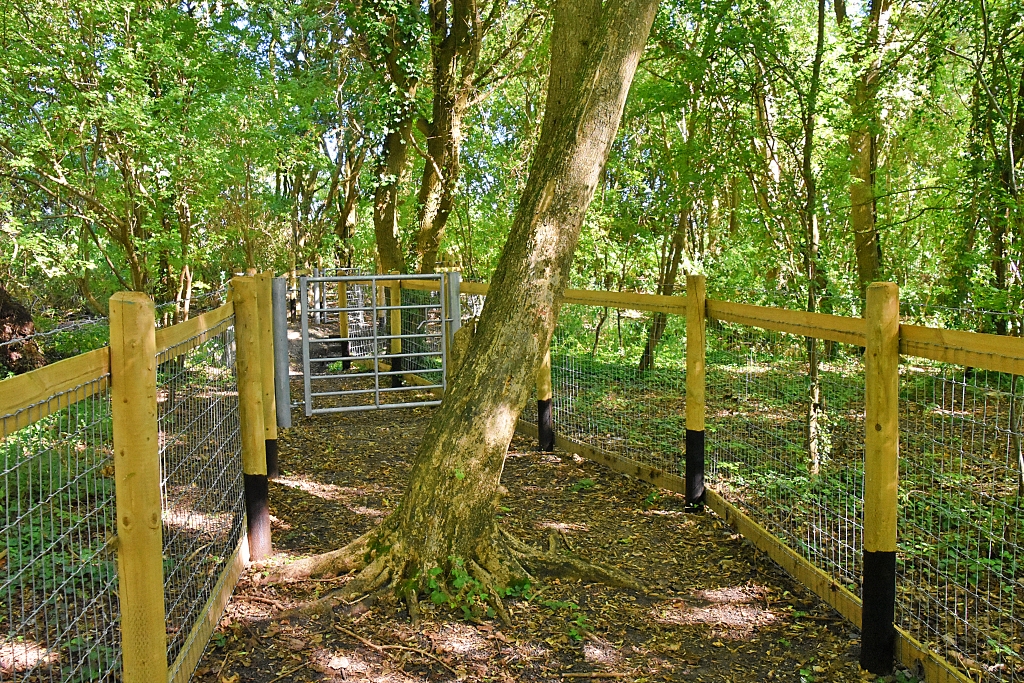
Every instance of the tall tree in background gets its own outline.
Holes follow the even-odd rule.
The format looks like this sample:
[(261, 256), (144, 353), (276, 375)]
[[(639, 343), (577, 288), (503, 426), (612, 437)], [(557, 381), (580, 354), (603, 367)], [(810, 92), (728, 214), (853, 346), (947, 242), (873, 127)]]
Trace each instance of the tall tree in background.
[(527, 8), (517, 28), (499, 32), (498, 38), (508, 38), (488, 61), (481, 59), (485, 40), (511, 18), (508, 0), (492, 0), (489, 9), (474, 0), (431, 0), (428, 6), (431, 40), (432, 101), (430, 119), (420, 118), (416, 124), (426, 139), (423, 170), (417, 201), (416, 255), (419, 273), (433, 272), (445, 227), (453, 208), (460, 171), (460, 151), (464, 136), (463, 123), (469, 108), (482, 100), (489, 89), (509, 75), (503, 72), (528, 38), (539, 14), (535, 8)]
[(361, 571), (345, 590), (354, 593), (386, 587), (402, 591), (414, 616), (418, 594), (434, 567), (450, 572), (458, 561), (491, 593), (495, 608), (507, 619), (497, 588), (526, 582), (532, 572), (544, 571), (628, 583), (614, 571), (581, 561), (563, 552), (540, 552), (505, 534), (495, 521), (501, 472), (518, 417), (528, 397), (536, 367), (551, 338), (584, 217), (612, 145), (635, 69), (642, 54), (657, 6), (657, 0), (611, 0), (603, 6), (599, 0), (562, 0), (555, 5), (547, 102), (542, 130), (520, 205), (492, 282), (476, 335), (418, 449), (407, 490), (396, 511), (377, 528), (342, 549), (288, 566), (277, 578), (335, 574), (356, 569)]
[(866, 14), (860, 27), (856, 29), (852, 27), (845, 0), (835, 0), (834, 8), (837, 22), (842, 29), (858, 34), (851, 57), (855, 71), (853, 88), (849, 97), (852, 118), (849, 134), (850, 174), (849, 196), (850, 200), (850, 227), (853, 232), (858, 278), (862, 294), (867, 286), (878, 278), (882, 249), (876, 224), (877, 213), (875, 185), (878, 158), (877, 139), (879, 125), (877, 96), (879, 91), (882, 66), (882, 48), (886, 41), (892, 0), (869, 0)]

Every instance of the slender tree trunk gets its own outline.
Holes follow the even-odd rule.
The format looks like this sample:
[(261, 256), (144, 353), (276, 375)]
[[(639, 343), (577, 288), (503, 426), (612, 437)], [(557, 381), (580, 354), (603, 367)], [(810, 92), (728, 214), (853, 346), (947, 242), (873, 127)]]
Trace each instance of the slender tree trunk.
[[(674, 291), (682, 255), (684, 250), (684, 233), (689, 220), (687, 211), (682, 211), (679, 216), (679, 222), (673, 233), (667, 267), (663, 279), (658, 288), (658, 294), (671, 295)], [(653, 367), (656, 349), (667, 325), (667, 316), (663, 313), (655, 313), (648, 331), (645, 347), (638, 366), (639, 372), (646, 372)]]
[[(801, 173), (805, 192), (803, 212), (805, 235), (804, 264), (808, 290), (807, 310), (813, 312), (817, 310), (818, 260), (820, 236), (817, 212), (817, 195), (816, 178), (813, 167), (814, 138), (821, 69), (824, 47), (825, 0), (818, 0), (817, 15), (817, 36), (811, 78), (806, 99), (807, 103), (803, 118), (804, 139), (803, 143)], [(806, 337), (809, 368), (809, 382), (807, 426), (809, 466), (812, 476), (820, 472), (821, 458), (820, 419), (823, 408), (819, 372), (818, 340), (814, 337)]]
[(408, 488), (396, 511), (380, 527), (343, 549), (289, 566), (282, 577), (332, 573), (363, 567), (348, 587), (350, 593), (391, 586), (402, 591), (414, 612), (416, 590), (431, 567), (451, 570), (454, 558), (487, 587), (510, 586), (538, 570), (585, 573), (590, 580), (615, 580), (616, 572), (557, 553), (540, 553), (502, 533), (493, 515), (500, 498), (500, 476), (516, 422), (528, 398), (536, 367), (551, 338), (583, 219), (614, 139), (628, 91), (657, 9), (657, 0), (611, 0), (602, 8), (600, 0), (560, 0), (553, 9), (552, 58), (545, 119), (524, 192), (494, 276), (480, 322), (463, 362), (424, 436), (416, 456)]
[[(1006, 138), (1006, 150), (994, 150), (999, 188), (1002, 192), (1002, 196), (996, 205), (991, 223), (991, 246), (994, 287), (1000, 291), (1005, 292), (1008, 285), (1007, 277), (1008, 265), (1008, 239), (1015, 231), (1017, 221), (1019, 190), (1015, 167), (1024, 148), (1024, 74), (1022, 72), (1016, 95), (1016, 108), (1012, 101), (1007, 108), (1010, 114), (1006, 135), (999, 136)], [(1007, 332), (1007, 322), (1004, 316), (996, 316), (995, 321), (996, 333), (1004, 336)]]
[(406, 139), (411, 131), (411, 120), (407, 119), (398, 124), (398, 129), (391, 132), (385, 138), (380, 168), (381, 177), (374, 196), (374, 223), (376, 242), (381, 264), (381, 272), (387, 273), (393, 271), (408, 272), (400, 238), (398, 206), (402, 176), (405, 172), (408, 159), (408, 146)]
[[(877, 140), (876, 131), (878, 127), (877, 98), (881, 68), (880, 51), (885, 41), (884, 37), (888, 27), (891, 0), (869, 0), (868, 14), (861, 29), (863, 36), (852, 55), (854, 66), (858, 71), (850, 101), (853, 124), (848, 137), (850, 160), (850, 179), (849, 192), (851, 207), (850, 221), (853, 234), (859, 285), (863, 296), (867, 286), (878, 278), (881, 260), (881, 245), (876, 226), (875, 174), (877, 165)], [(836, 23), (845, 28), (849, 26), (845, 0), (835, 0)]]
[[(881, 256), (881, 247), (875, 223), (876, 211), (874, 192), (874, 180), (876, 160), (875, 137), (871, 123), (857, 123), (849, 135), (849, 145), (851, 160), (849, 193), (851, 205), (851, 227), (853, 232), (859, 285), (863, 293), (869, 284), (878, 278)], [(873, 98), (862, 101), (862, 84), (858, 83), (857, 110), (861, 113), (854, 115), (862, 119), (867, 108), (873, 104)]]

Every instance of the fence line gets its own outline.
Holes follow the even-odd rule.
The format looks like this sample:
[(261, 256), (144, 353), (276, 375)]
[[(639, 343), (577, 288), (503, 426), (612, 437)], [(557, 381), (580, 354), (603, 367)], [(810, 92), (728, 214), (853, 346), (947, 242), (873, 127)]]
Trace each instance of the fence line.
[[(862, 626), (861, 592), (873, 573), (884, 590), (869, 603), (882, 611), (864, 629), (882, 636), (873, 646), (893, 653), (867, 665), (881, 669), (892, 656), (930, 681), (1024, 681), (1024, 661), (1016, 648), (1024, 636), (1024, 617), (1016, 591), (1024, 581), (1024, 550), (1018, 538), (1024, 515), (1016, 501), (1024, 492), (1024, 388), (1016, 378), (1024, 373), (1024, 339), (903, 324), (889, 328), (900, 365), (889, 362), (878, 376), (886, 386), (883, 412), (890, 427), (864, 413), (880, 409), (879, 393), (865, 393), (868, 373), (864, 363), (870, 320), (707, 300), (706, 377), (697, 382), (684, 345), (699, 334), (669, 319), (656, 368), (645, 373), (636, 370), (645, 333), (653, 328), (649, 319), (626, 310), (652, 310), (598, 291), (570, 299), (567, 292), (551, 347), (555, 443), (562, 448), (694, 499), (698, 490), (686, 475), (700, 421), (688, 422), (685, 440), (665, 407), (697, 406), (694, 387), (706, 388), (708, 505), (854, 624)], [(899, 479), (892, 458), (875, 473), (865, 467), (874, 433), (885, 435), (883, 450), (894, 456), (897, 420), (900, 440)], [(463, 282), (462, 291), (475, 316), (488, 285)], [(538, 412), (530, 402), (524, 411), (519, 430), (538, 437)], [(686, 379), (686, 392), (660, 378), (673, 375)], [(865, 544), (865, 517), (876, 529)], [(675, 296), (674, 312), (684, 310), (685, 297)], [(892, 544), (892, 525), (899, 529), (898, 546)], [(876, 501), (865, 508), (865, 475), (868, 497)]]
[[(0, 509), (2, 513), (0, 563), (0, 679), (16, 681), (112, 680), (181, 683), (190, 679), (251, 551), (246, 531), (249, 473), (243, 466), (242, 441), (251, 442), (249, 461), (266, 457), (264, 432), (240, 418), (239, 380), (256, 389), (248, 412), (262, 416), (262, 384), (274, 382), (261, 368), (257, 301), (233, 301), (185, 322), (156, 330), (153, 301), (139, 293), (121, 293), (111, 298), (112, 344), (0, 382)], [(248, 363), (236, 362), (236, 313), (245, 311), (249, 323), (237, 329), (250, 353)], [(251, 289), (252, 278), (239, 278), (238, 289)]]

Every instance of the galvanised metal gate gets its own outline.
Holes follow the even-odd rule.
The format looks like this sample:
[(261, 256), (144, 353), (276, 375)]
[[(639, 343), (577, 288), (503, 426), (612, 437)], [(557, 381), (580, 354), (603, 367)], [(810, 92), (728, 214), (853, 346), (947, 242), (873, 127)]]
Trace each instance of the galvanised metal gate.
[(460, 325), (459, 304), (459, 273), (439, 273), (424, 275), (367, 275), (300, 277), (301, 333), (303, 357), (305, 415), (375, 409), (438, 405), (446, 388), (448, 348), (451, 336)]

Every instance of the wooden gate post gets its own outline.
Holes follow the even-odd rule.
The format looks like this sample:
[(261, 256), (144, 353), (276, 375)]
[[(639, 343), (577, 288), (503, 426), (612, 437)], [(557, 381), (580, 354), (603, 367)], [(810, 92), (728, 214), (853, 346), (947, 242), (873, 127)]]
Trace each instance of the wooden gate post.
[(892, 283), (872, 283), (867, 289), (865, 312), (867, 327), (865, 360), (865, 463), (863, 576), (862, 589), (862, 646), (859, 665), (873, 674), (884, 675), (892, 672), (895, 652), (895, 628), (897, 509), (898, 476), (899, 308), (898, 286)]
[(256, 276), (258, 314), (263, 417), (267, 475), (270, 480), (279, 476), (278, 454), (274, 343), (273, 302), (272, 284), (273, 276), (272, 271), (266, 271)]
[(545, 351), (537, 370), (536, 379), (538, 426), (538, 447), (540, 451), (554, 452), (555, 440), (553, 421), (553, 389), (551, 373), (551, 355), (549, 346)]
[(135, 292), (120, 292), (111, 297), (109, 304), (112, 431), (114, 444), (115, 484), (118, 547), (117, 557), (122, 649), (122, 678), (125, 683), (149, 683), (168, 679), (162, 549), (161, 475), (160, 470), (156, 386), (155, 305), (146, 294)]
[[(339, 312), (339, 336), (341, 339), (340, 345), (341, 355), (345, 360), (342, 361), (342, 369), (347, 370), (351, 369), (349, 331), (349, 316), (348, 311), (343, 310)], [(341, 281), (337, 283), (337, 289), (338, 307), (344, 309), (348, 308), (348, 286), (346, 281)]]
[(705, 407), (706, 291), (705, 275), (687, 275), (686, 361), (686, 398), (685, 490), (687, 505), (702, 507), (705, 499), (704, 477), (705, 473)]
[[(394, 308), (390, 312), (390, 333), (392, 337), (390, 344), (390, 353), (392, 354), (391, 371), (398, 372), (403, 369), (402, 344), (402, 339), (394, 337), (402, 334), (402, 309)], [(400, 280), (393, 280), (390, 284), (390, 305), (394, 307), (400, 306), (402, 298)], [(395, 388), (403, 386), (403, 375), (394, 373), (391, 377), (391, 386)], [(397, 275), (400, 271), (391, 271), (392, 275)]]
[(250, 560), (256, 561), (266, 558), (272, 551), (269, 511), (269, 495), (263, 406), (262, 365), (260, 350), (260, 319), (258, 305), (257, 286), (254, 277), (236, 277), (231, 280), (231, 297), (234, 304), (237, 355), (236, 359), (240, 429), (242, 445), (242, 458)]

